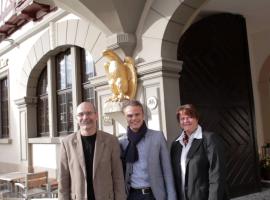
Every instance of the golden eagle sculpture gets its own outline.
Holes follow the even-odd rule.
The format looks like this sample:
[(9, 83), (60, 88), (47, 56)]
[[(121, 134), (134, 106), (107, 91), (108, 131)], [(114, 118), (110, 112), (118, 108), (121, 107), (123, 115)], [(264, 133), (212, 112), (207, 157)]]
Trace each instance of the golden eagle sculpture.
[(109, 61), (104, 64), (105, 69), (107, 76), (109, 85), (110, 85), (113, 94), (114, 95), (107, 100), (113, 102), (127, 100), (132, 99), (135, 97), (137, 85), (137, 76), (135, 68), (135, 66), (133, 58), (129, 57), (125, 57), (123, 61), (121, 59), (115, 52), (109, 49), (110, 50), (107, 50), (103, 51), (103, 56), (107, 58)]

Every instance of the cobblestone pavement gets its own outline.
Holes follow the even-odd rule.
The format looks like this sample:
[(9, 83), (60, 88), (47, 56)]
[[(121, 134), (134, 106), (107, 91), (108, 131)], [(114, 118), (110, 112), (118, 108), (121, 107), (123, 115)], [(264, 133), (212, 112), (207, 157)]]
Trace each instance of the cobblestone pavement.
[(232, 200), (270, 200), (270, 188), (263, 188), (261, 192), (251, 194), (244, 196), (231, 199)]
[[(261, 192), (250, 194), (248, 195), (235, 198), (230, 199), (233, 200), (270, 200), (270, 187), (266, 188), (263, 188)], [(1, 194), (0, 196), (0, 200), (24, 200), (24, 199), (16, 197), (17, 196), (13, 193), (14, 194), (9, 195), (9, 197), (5, 198), (1, 197)], [(38, 200), (53, 200), (53, 198), (38, 198), (40, 199), (35, 199)], [(58, 198), (54, 198), (54, 200), (55, 200)], [(34, 200), (33, 198), (32, 200)]]

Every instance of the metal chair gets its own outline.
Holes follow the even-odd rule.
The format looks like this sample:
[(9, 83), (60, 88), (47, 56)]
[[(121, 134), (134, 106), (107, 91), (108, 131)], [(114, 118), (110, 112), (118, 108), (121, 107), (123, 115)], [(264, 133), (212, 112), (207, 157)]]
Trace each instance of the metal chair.
[(49, 182), (50, 188), (49, 186), (50, 191), (49, 189), (50, 193), (50, 197), (53, 198), (57, 198), (58, 196), (58, 183), (57, 179), (50, 179)]
[(3, 197), (3, 195), (4, 195), (10, 192), (10, 191), (8, 187), (7, 182), (3, 181), (0, 180), (0, 199), (4, 198)]
[[(22, 182), (15, 183), (15, 191), (19, 193), (23, 198), (28, 199), (34, 197), (43, 197), (48, 195), (49, 193), (48, 173), (48, 171), (42, 171), (44, 172), (39, 172), (35, 173), (27, 174), (24, 180), (22, 180)], [(44, 189), (44, 185), (46, 186)]]

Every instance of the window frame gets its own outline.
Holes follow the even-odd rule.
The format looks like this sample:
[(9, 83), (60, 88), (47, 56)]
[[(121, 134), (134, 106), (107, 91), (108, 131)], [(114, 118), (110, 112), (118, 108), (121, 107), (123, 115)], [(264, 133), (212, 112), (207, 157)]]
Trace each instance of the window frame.
[[(96, 105), (96, 97), (94, 85), (93, 87), (88, 79), (96, 76), (95, 67), (95, 63), (94, 63), (92, 55), (88, 52), (91, 57), (93, 64), (92, 62), (92, 67), (93, 67), (91, 71), (92, 71), (92, 75), (89, 76), (87, 81), (86, 79), (85, 81), (86, 73), (86, 49), (81, 48), (80, 51), (81, 51), (80, 55), (81, 65), (81, 82), (82, 88), (81, 86), (82, 94), (82, 101), (89, 101)], [(85, 92), (87, 89), (91, 90), (90, 92), (94, 94), (89, 96), (91, 97), (87, 97)]]
[[(40, 137), (44, 137), (49, 136), (49, 119), (48, 100), (48, 72), (47, 65), (45, 65), (42, 71), (39, 76), (38, 80), (36, 93), (37, 97), (37, 136)], [(40, 89), (44, 89), (43, 86), (45, 80), (45, 92), (41, 92)], [(47, 112), (45, 109), (46, 109), (46, 105), (44, 109), (44, 103), (45, 101), (47, 104)], [(44, 112), (39, 112), (39, 110), (42, 105), (42, 107)], [(43, 121), (41, 115), (43, 115)], [(42, 103), (42, 104), (40, 103), (41, 101)], [(39, 128), (42, 127), (41, 129)], [(41, 79), (42, 77), (42, 81)]]
[[(59, 137), (68, 135), (73, 132), (78, 130), (76, 119), (74, 112), (77, 106), (80, 102), (84, 101), (84, 90), (91, 88), (92, 90), (91, 99), (85, 99), (92, 102), (95, 104), (96, 100), (96, 96), (94, 86), (92, 86), (89, 80), (88, 80), (83, 83), (84, 78), (83, 77), (86, 66), (82, 64), (87, 61), (83, 61), (82, 55), (86, 55), (81, 51), (86, 51), (88, 50), (81, 47), (75, 46), (65, 46), (57, 51), (52, 55), (48, 57), (47, 65), (43, 69), (47, 68), (47, 81), (48, 89), (47, 93), (48, 99), (48, 109), (49, 137)], [(66, 123), (63, 131), (61, 128), (60, 111), (60, 107), (59, 100), (60, 96), (65, 94), (66, 95), (70, 95), (69, 97), (65, 97), (65, 108), (69, 110), (65, 110), (66, 115), (63, 123)], [(63, 71), (71, 70), (67, 73), (65, 73), (65, 78), (63, 78), (67, 87), (63, 88), (61, 87), (61, 83), (59, 79), (59, 74), (61, 71), (61, 67)], [(65, 70), (61, 66), (61, 59), (65, 59), (65, 51), (69, 57), (67, 61), (67, 66)], [(94, 58), (90, 59), (93, 63), (89, 65), (90, 67), (90, 74), (94, 75), (90, 77), (95, 77), (95, 64), (93, 59)], [(43, 97), (38, 95), (38, 83), (36, 93), (38, 100)], [(72, 80), (70, 85), (66, 84), (68, 80)], [(38, 139), (42, 137), (41, 135), (37, 134)], [(64, 57), (59, 59), (57, 57), (58, 55)], [(37, 133), (38, 131), (39, 123), (37, 125)], [(38, 107), (36, 110), (38, 114)], [(38, 115), (36, 118), (38, 122)], [(70, 112), (71, 108), (73, 110)], [(39, 77), (40, 79), (41, 73)], [(71, 97), (71, 101), (69, 100)]]
[[(10, 137), (10, 111), (9, 107), (10, 93), (10, 87), (9, 76), (8, 71), (6, 71), (0, 74), (0, 143), (10, 143), (9, 139)], [(2, 81), (6, 79), (7, 81), (7, 124), (8, 132), (6, 137), (3, 137), (2, 128), (3, 127), (2, 122), (2, 94), (1, 96), (2, 90)], [(6, 141), (7, 139), (7, 142), (2, 142), (5, 141)]]

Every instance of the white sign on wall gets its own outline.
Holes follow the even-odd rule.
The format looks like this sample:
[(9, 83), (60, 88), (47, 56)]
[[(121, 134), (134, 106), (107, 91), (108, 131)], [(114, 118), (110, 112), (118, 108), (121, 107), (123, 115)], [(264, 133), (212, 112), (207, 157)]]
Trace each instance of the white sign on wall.
[(0, 59), (0, 68), (4, 68), (4, 67), (8, 66), (8, 59)]
[(147, 106), (150, 110), (154, 110), (157, 106), (157, 102), (158, 104), (157, 99), (157, 98), (153, 96), (151, 98), (150, 96), (147, 100)]

